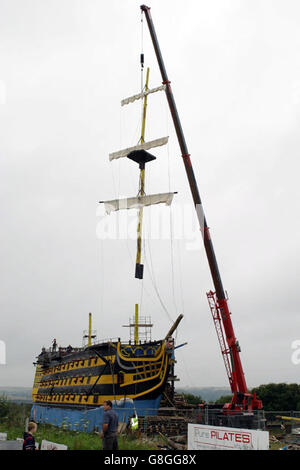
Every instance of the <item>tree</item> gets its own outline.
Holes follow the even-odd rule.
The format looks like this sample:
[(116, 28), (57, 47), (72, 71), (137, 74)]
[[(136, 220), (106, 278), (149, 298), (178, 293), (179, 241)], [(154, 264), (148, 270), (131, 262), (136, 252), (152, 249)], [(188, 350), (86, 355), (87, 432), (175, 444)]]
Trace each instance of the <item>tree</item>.
[(187, 394), (183, 393), (183, 395), (188, 404), (192, 404), (196, 404), (194, 405), (200, 404), (204, 401), (203, 400), (200, 396), (196, 396), (192, 394)]
[(216, 401), (217, 404), (221, 404), (230, 403), (232, 400), (232, 395), (225, 395), (227, 396), (222, 396), (217, 400)]
[(263, 409), (267, 411), (295, 411), (300, 410), (300, 387), (297, 383), (291, 384), (281, 383), (277, 384), (273, 383), (269, 383), (271, 384), (261, 385), (251, 390), (256, 393), (258, 397), (262, 400), (263, 405)]
[(6, 396), (5, 395), (1, 395), (3, 396), (0, 396), (0, 418), (6, 417), (8, 415), (9, 409), (9, 404)]

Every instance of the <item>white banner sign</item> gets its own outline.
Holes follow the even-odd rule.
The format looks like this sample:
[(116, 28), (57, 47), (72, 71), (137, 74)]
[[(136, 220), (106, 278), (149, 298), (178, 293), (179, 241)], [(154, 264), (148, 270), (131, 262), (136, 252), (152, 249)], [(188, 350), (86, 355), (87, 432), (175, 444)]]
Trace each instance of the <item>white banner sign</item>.
[(265, 431), (224, 427), (200, 425), (196, 424), (188, 424), (188, 450), (269, 450), (269, 432)]
[(54, 443), (46, 440), (42, 440), (41, 446), (41, 450), (67, 450), (68, 448), (66, 445)]

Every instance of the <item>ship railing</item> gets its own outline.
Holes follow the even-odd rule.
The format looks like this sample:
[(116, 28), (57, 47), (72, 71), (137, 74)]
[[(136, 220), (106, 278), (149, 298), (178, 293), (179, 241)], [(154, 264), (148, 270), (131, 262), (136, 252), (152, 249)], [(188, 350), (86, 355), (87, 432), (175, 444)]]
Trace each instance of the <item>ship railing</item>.
[[(91, 344), (92, 346), (97, 345), (99, 345), (107, 343), (117, 343), (119, 340), (119, 338), (106, 338), (102, 339), (97, 339), (93, 340), (92, 338)], [(89, 346), (88, 345), (87, 342), (85, 342), (83, 348), (84, 349)]]
[[(106, 338), (104, 339), (92, 341), (92, 345), (98, 345), (108, 343), (116, 343), (120, 342), (122, 344), (126, 345), (130, 344), (134, 344), (134, 341), (130, 340), (124, 341), (119, 338)], [(147, 343), (149, 343), (149, 341), (140, 341), (140, 344)], [(85, 349), (87, 347), (87, 343), (86, 345), (81, 349)]]
[[(52, 347), (48, 348), (44, 348), (42, 349), (42, 353), (52, 354), (61, 353), (80, 352), (85, 350), (88, 346), (89, 345), (85, 344), (81, 347), (71, 347), (73, 346), (65, 347), (57, 347), (54, 351)], [(92, 341), (92, 346), (93, 346), (110, 343), (116, 343), (120, 342), (122, 344), (126, 345), (130, 344), (134, 344), (134, 342), (129, 340), (125, 341), (119, 339), (121, 338), (104, 338), (104, 339)], [(146, 343), (148, 341), (140, 341), (140, 344)]]
[(59, 353), (78, 352), (79, 352), (85, 349), (84, 347), (62, 347), (56, 348), (54, 351), (51, 347), (49, 348), (44, 348), (42, 349), (42, 353), (54, 353), (52, 354)]

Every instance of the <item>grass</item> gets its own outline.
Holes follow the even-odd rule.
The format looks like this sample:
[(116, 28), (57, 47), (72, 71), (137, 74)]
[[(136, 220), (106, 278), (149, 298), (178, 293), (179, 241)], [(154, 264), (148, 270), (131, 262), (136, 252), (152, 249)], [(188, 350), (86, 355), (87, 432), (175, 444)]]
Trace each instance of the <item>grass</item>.
[[(66, 445), (69, 450), (102, 450), (102, 440), (97, 434), (76, 431), (72, 431), (54, 426), (49, 424), (39, 424), (35, 436), (36, 442), (40, 443), (44, 440)], [(0, 395), (0, 432), (7, 432), (7, 440), (14, 440), (17, 438), (23, 438), (25, 418), (30, 415), (31, 404), (18, 404), (9, 402), (6, 397)], [(157, 444), (162, 444), (161, 440), (157, 437), (150, 439), (141, 436), (122, 434), (118, 438), (120, 450), (153, 450), (157, 449)]]
[[(65, 430), (48, 424), (44, 424), (42, 425), (38, 425), (38, 429), (35, 435), (35, 440), (40, 444), (42, 440), (46, 440), (68, 446), (68, 450), (102, 450), (102, 440), (97, 434)], [(124, 435), (119, 435), (119, 450), (153, 450), (157, 449), (157, 444), (162, 443), (157, 438), (152, 440), (145, 438), (136, 436)], [(7, 432), (7, 439), (12, 440), (23, 437), (24, 426), (2, 422), (0, 425), (0, 432)]]

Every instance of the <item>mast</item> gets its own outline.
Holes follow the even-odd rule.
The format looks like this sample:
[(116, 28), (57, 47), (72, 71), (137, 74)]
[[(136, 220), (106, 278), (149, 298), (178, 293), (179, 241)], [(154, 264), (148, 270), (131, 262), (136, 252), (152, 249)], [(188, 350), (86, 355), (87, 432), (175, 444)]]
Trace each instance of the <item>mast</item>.
[[(137, 145), (114, 152), (109, 155), (109, 161), (121, 158), (127, 158), (138, 164), (140, 172), (139, 177), (139, 188), (137, 196), (123, 199), (118, 199), (107, 201), (98, 201), (104, 203), (107, 214), (116, 211), (124, 209), (138, 209), (137, 240), (137, 247), (135, 271), (135, 278), (141, 280), (143, 279), (144, 266), (141, 262), (142, 258), (142, 234), (143, 208), (151, 205), (163, 203), (169, 205), (172, 203), (173, 197), (176, 192), (172, 192), (146, 195), (145, 190), (145, 169), (146, 163), (156, 160), (156, 157), (147, 151), (149, 149), (166, 145), (168, 141), (168, 137), (162, 137), (146, 143), (145, 138), (146, 116), (148, 95), (160, 91), (164, 90), (164, 86), (149, 89), (149, 67), (147, 71), (145, 86), (142, 85), (140, 93), (121, 100), (121, 106), (123, 106), (141, 99), (143, 100), (143, 107), (141, 129), (141, 135)], [(134, 343), (138, 344), (140, 340), (139, 336), (139, 327), (153, 327), (147, 320), (140, 324), (139, 311), (139, 305), (135, 303), (134, 328)], [(142, 72), (144, 65), (144, 54), (141, 54), (141, 66)], [(129, 327), (133, 326), (130, 321)]]
[[(233, 394), (233, 403), (241, 402), (245, 403), (245, 395), (249, 396), (244, 374), (239, 353), (240, 349), (235, 336), (229, 309), (216, 258), (215, 253), (206, 218), (204, 212), (201, 199), (190, 156), (185, 139), (170, 82), (166, 70), (157, 38), (150, 11), (150, 7), (141, 4), (141, 9), (145, 15), (157, 59), (162, 78), (162, 82), (165, 87), (165, 91), (174, 125), (184, 164), (198, 219), (211, 274), (215, 290), (216, 300), (216, 304), (219, 314), (220, 326), (223, 325), (225, 333), (228, 349), (222, 350), (223, 357), (230, 358), (231, 367), (228, 372), (230, 384)], [(253, 397), (252, 402), (254, 406), (261, 407), (261, 403)]]
[(92, 315), (93, 314), (89, 313), (89, 322), (88, 339), (88, 346), (91, 346), (92, 342)]
[[(143, 206), (139, 210), (138, 216), (137, 239), (137, 246), (136, 263), (135, 278), (142, 279), (143, 277), (143, 266), (141, 263), (142, 239), (142, 232), (143, 210)], [(148, 95), (145, 93), (143, 106), (142, 125), (141, 136), (140, 140), (141, 144), (145, 144), (145, 129), (146, 121), (147, 99)], [(145, 165), (141, 166), (140, 164), (140, 180), (139, 195), (144, 196), (145, 194)], [(145, 92), (149, 91), (148, 90), (149, 78), (149, 68), (147, 68), (147, 71), (145, 87)]]
[[(89, 317), (88, 330), (84, 330), (83, 335), (83, 346), (88, 346), (89, 348), (92, 344), (93, 340), (95, 341), (97, 336), (96, 331), (97, 330), (92, 330), (92, 313), (89, 313)], [(87, 343), (86, 341), (87, 339)]]

